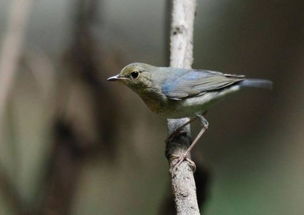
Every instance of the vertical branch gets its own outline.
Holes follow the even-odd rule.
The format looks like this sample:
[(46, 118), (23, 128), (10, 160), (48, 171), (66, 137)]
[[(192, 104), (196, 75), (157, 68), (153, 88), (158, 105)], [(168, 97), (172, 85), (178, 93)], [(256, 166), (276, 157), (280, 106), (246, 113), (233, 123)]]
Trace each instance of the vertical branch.
[(13, 184), (9, 177), (7, 175), (5, 170), (3, 166), (0, 165), (0, 191), (3, 197), (3, 199), (4, 203), (8, 205), (16, 215), (18, 214), (19, 215), (25, 214), (25, 203), (21, 197), (19, 192), (17, 190), (15, 184)]
[(33, 0), (14, 0), (12, 3), (8, 20), (8, 29), (4, 37), (4, 40), (2, 44), (2, 48), (0, 56), (0, 123), (3, 119), (4, 110), (7, 98), (13, 82), (22, 49), (22, 45), (25, 32), (26, 23), (29, 16), (30, 6)]
[[(99, 15), (103, 13), (99, 11), (103, 2), (104, 1), (96, 0), (77, 0), (76, 3), (77, 10), (75, 16), (74, 36), (70, 50), (68, 52), (68, 64), (73, 72), (73, 75), (76, 75), (80, 78), (81, 82), (87, 85), (92, 101), (92, 105), (94, 116), (94, 127), (96, 127), (97, 139), (95, 146), (100, 148), (103, 147), (104, 157), (109, 156), (113, 159), (115, 155), (116, 147), (115, 141), (113, 141), (114, 136), (112, 131), (115, 131), (115, 118), (116, 120), (115, 114), (112, 110), (116, 102), (110, 92), (99, 79), (100, 71), (103, 72), (106, 68), (107, 62), (102, 61), (104, 54), (105, 54), (102, 49), (98, 48), (98, 42), (94, 36), (92, 28), (95, 21), (103, 22)], [(107, 98), (107, 102), (105, 103), (101, 98)]]
[[(29, 17), (32, 1), (33, 0), (13, 0), (11, 4), (9, 11), (7, 26), (7, 30), (4, 34), (0, 54), (0, 135), (1, 141), (3, 137), (2, 132), (3, 134), (4, 116), (5, 110), (8, 98), (13, 84), (19, 61), (22, 50), (27, 21)], [(24, 210), (24, 203), (12, 180), (8, 176), (6, 172), (4, 167), (0, 166), (0, 190), (7, 201), (16, 214), (23, 214)], [(5, 144), (2, 141), (1, 144)]]
[[(82, 165), (87, 159), (91, 159), (96, 155), (113, 160), (116, 149), (112, 141), (115, 122), (114, 112), (109, 110), (116, 105), (113, 105), (113, 97), (103, 84), (100, 82), (99, 71), (103, 69), (106, 62), (101, 61), (103, 52), (99, 48), (93, 32), (94, 23), (99, 17), (101, 8), (99, 6), (104, 1), (98, 0), (78, 0), (73, 2), (73, 17), (72, 40), (71, 45), (67, 51), (65, 62), (69, 72), (68, 74), (70, 78), (77, 78), (77, 82), (82, 84), (86, 87), (80, 89), (88, 92), (86, 96), (89, 108), (83, 114), (88, 113), (88, 117), (92, 118), (88, 124), (92, 128), (89, 132), (79, 129), (82, 125), (82, 121), (81, 117), (71, 121), (71, 116), (78, 116), (68, 114), (73, 111), (72, 106), (67, 105), (60, 110), (54, 122), (54, 148), (49, 160), (49, 164), (45, 178), (46, 183), (42, 184), (42, 188), (44, 196), (42, 204), (39, 209), (37, 214), (52, 215), (50, 214), (63, 215), (71, 214), (71, 208), (76, 189), (78, 185), (78, 180), (81, 175)], [(108, 98), (106, 102), (99, 98)], [(96, 136), (89, 133), (93, 132)]]
[[(77, 132), (77, 124), (69, 119), (66, 115), (70, 110), (68, 106), (58, 111), (54, 123), (53, 129), (54, 135), (53, 147), (46, 169), (45, 178), (42, 180), (41, 189), (42, 200), (37, 209), (37, 214), (52, 215), (66, 215), (71, 214), (73, 200), (79, 181), (81, 174), (82, 166), (86, 158), (90, 157), (99, 151), (97, 147), (103, 141), (98, 139), (96, 142), (87, 137), (85, 132), (81, 133)], [(69, 70), (73, 71), (72, 77), (76, 75), (89, 84), (89, 89), (98, 86), (97, 71), (98, 68), (95, 61), (97, 54), (91, 28), (93, 23), (99, 15), (98, 4), (102, 1), (98, 0), (78, 0), (72, 2), (73, 16), (72, 41), (71, 46), (67, 52), (68, 59), (64, 62), (69, 66)]]
[(173, 0), (172, 11), (171, 29), (170, 42), (170, 66), (174, 67), (185, 68), (191, 68), (193, 60), (193, 29), (195, 13), (196, 5), (196, 0)]
[[(173, 193), (175, 198), (176, 209), (178, 215), (187, 214), (196, 215), (200, 214), (198, 203), (197, 204), (196, 187), (193, 172), (187, 161), (182, 162), (175, 171), (171, 171), (175, 163), (173, 156), (179, 156), (183, 154), (191, 143), (190, 130), (190, 126), (186, 126), (181, 135), (178, 136), (171, 141), (167, 143), (166, 153), (170, 164)], [(191, 68), (193, 57), (193, 29), (196, 5), (196, 0), (172, 0), (172, 16), (170, 38), (170, 67)], [(169, 134), (175, 131), (179, 127), (189, 120), (188, 118), (176, 119), (178, 120), (168, 119), (168, 126)]]

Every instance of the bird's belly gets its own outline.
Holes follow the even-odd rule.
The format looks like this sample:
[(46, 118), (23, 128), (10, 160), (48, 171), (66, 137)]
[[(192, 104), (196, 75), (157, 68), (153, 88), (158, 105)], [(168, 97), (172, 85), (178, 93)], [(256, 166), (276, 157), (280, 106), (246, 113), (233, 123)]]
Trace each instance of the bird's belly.
[(201, 113), (209, 109), (209, 107), (215, 103), (228, 94), (235, 92), (239, 90), (239, 86), (234, 86), (232, 87), (222, 91), (218, 91), (210, 92), (204, 94), (200, 96), (193, 97), (178, 101), (173, 101), (170, 103), (168, 103), (168, 107), (161, 112), (160, 114), (165, 117), (168, 118), (174, 118), (191, 117), (198, 113)]
[(164, 111), (160, 114), (167, 118), (174, 118), (191, 117), (195, 116), (195, 114), (204, 112), (205, 111), (209, 108), (209, 106), (216, 102), (216, 100), (209, 95), (207, 96), (203, 96), (190, 98), (184, 99), (186, 100), (177, 101), (169, 107)]

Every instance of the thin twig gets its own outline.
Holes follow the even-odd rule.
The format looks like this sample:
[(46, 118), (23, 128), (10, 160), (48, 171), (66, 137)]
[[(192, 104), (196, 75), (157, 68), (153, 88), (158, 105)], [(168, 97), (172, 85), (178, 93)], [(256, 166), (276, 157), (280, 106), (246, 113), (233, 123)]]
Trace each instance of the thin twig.
[[(175, 156), (180, 156), (184, 154), (191, 142), (190, 131), (190, 125), (187, 125), (183, 130), (180, 135), (167, 143), (167, 155), (169, 159), (172, 184), (176, 207), (177, 215), (183, 215), (187, 214), (196, 215), (200, 214), (196, 193), (196, 187), (192, 168), (189, 166), (187, 161), (182, 162), (173, 172), (172, 168), (176, 162), (172, 157)], [(193, 28), (196, 5), (196, 0), (173, 0), (172, 5), (172, 15), (170, 39), (170, 67), (191, 68), (193, 60)], [(186, 123), (190, 119), (186, 118), (174, 120), (172, 119), (168, 119), (168, 126), (169, 134), (173, 133), (177, 128)]]

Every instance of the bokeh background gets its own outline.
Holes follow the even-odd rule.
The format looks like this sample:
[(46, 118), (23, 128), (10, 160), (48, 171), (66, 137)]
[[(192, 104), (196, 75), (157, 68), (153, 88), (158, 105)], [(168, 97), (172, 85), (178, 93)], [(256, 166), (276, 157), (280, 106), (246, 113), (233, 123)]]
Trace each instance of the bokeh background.
[[(106, 82), (108, 76), (118, 73), (123, 66), (134, 61), (163, 66), (168, 64), (168, 24), (169, 10), (167, 1), (117, 0), (0, 0), (0, 106), (0, 215), (28, 214), (69, 215), (110, 214), (171, 214), (165, 208), (169, 207), (170, 191), (168, 167), (164, 154), (167, 131), (165, 121), (149, 111), (138, 97), (124, 86)], [(304, 131), (304, 42), (304, 3), (300, 0), (246, 0), (202, 0), (198, 2), (194, 38), (194, 68), (202, 68), (274, 80), (274, 87), (272, 91), (249, 89), (232, 96), (212, 108), (207, 116), (211, 126), (194, 151), (199, 166), (207, 171), (208, 181), (203, 183), (205, 200), (202, 209), (206, 215), (258, 215), (300, 215), (304, 213)], [(193, 132), (197, 132), (199, 126), (194, 123)]]

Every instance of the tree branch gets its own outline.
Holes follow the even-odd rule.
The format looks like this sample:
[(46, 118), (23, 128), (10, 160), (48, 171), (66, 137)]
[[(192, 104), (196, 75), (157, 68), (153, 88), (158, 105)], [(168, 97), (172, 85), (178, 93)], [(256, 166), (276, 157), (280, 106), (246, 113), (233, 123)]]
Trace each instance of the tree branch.
[[(184, 128), (182, 133), (176, 137), (171, 141), (167, 143), (166, 154), (169, 160), (173, 192), (175, 200), (177, 215), (183, 215), (187, 214), (196, 215), (200, 214), (196, 193), (196, 187), (192, 168), (189, 165), (187, 161), (182, 162), (173, 172), (172, 170), (176, 161), (173, 156), (179, 156), (183, 154), (191, 142), (190, 131), (190, 127), (189, 125)], [(196, 5), (196, 0), (172, 0), (172, 16), (170, 38), (170, 67), (191, 68), (193, 60), (193, 29)], [(184, 118), (180, 119), (168, 119), (168, 125), (169, 135), (179, 127), (189, 120), (188, 118)]]
[(31, 8), (32, 0), (14, 0), (11, 4), (10, 14), (8, 20), (8, 29), (6, 33), (2, 44), (2, 48), (0, 56), (0, 88), (1, 86), (0, 95), (0, 120), (2, 123), (6, 101), (10, 92), (16, 72), (23, 45), (23, 41), (25, 33), (26, 24), (29, 17), (29, 13)]
[[(0, 54), (0, 138), (1, 144), (8, 144), (4, 142), (3, 133), (6, 106), (14, 81), (17, 72), (20, 56), (21, 56), (26, 29), (27, 22), (31, 11), (32, 0), (15, 0), (10, 2), (11, 4), (8, 10), (9, 16), (8, 14), (7, 29), (4, 34)], [(0, 191), (6, 199), (8, 203), (16, 214), (25, 214), (24, 202), (19, 193), (15, 185), (6, 172), (4, 167), (0, 164)]]

